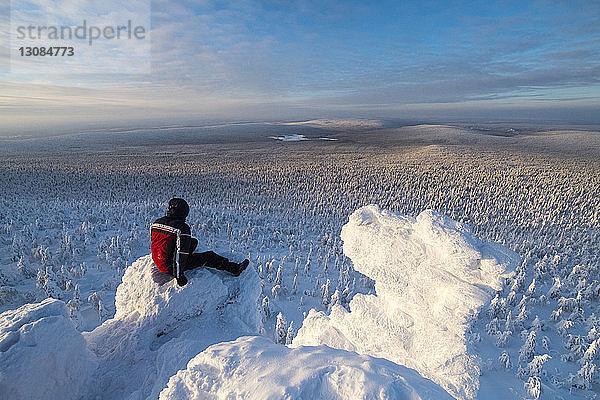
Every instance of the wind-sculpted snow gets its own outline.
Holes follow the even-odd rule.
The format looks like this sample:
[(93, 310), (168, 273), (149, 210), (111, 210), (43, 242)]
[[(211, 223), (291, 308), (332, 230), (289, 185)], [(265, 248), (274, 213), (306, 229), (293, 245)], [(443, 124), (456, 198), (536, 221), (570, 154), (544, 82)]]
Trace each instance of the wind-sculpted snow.
[(86, 348), (85, 341), (70, 319), (65, 303), (59, 300), (47, 299), (39, 303), (25, 305), (15, 310), (6, 311), (0, 315), (0, 398), (18, 400), (51, 399), (79, 399), (87, 389), (90, 377), (96, 366), (95, 356)]
[(189, 283), (184, 287), (180, 287), (173, 281), (159, 287), (151, 279), (152, 258), (148, 255), (133, 263), (126, 271), (116, 293), (116, 313), (114, 318), (107, 321), (93, 331), (84, 334), (90, 346), (101, 362), (95, 377), (97, 393), (91, 393), (103, 398), (156, 399), (170, 377), (185, 366), (190, 359), (214, 343), (235, 339), (240, 336), (257, 333), (259, 323), (257, 301), (260, 291), (259, 279), (254, 269), (249, 267), (238, 279), (221, 271), (202, 269), (187, 272)]
[(258, 400), (329, 399), (392, 399), (396, 400), (409, 399), (413, 400), (424, 399), (440, 400), (452, 398), (445, 391), (431, 381), (423, 378), (415, 371), (388, 361), (324, 346), (304, 346), (293, 349), (276, 344), (262, 337), (241, 337), (237, 341), (215, 344), (193, 358), (185, 370), (180, 371), (169, 380), (168, 387), (160, 393), (160, 400), (234, 399)]
[(366, 206), (353, 213), (342, 230), (345, 254), (352, 259), (356, 270), (375, 280), (376, 295), (356, 294), (350, 303), (350, 312), (338, 305), (333, 306), (330, 315), (311, 310), (294, 340), (293, 345), (315, 345), (322, 344), (384, 358), (417, 370), (424, 376), (431, 379), (459, 398), (474, 398), (478, 390), (479, 367), (476, 357), (468, 352), (465, 335), (471, 317), (491, 298), (491, 294), (500, 289), (502, 277), (509, 276), (513, 254), (499, 246), (483, 243), (471, 234), (467, 227), (433, 211), (424, 211), (415, 218), (380, 210), (377, 206)]

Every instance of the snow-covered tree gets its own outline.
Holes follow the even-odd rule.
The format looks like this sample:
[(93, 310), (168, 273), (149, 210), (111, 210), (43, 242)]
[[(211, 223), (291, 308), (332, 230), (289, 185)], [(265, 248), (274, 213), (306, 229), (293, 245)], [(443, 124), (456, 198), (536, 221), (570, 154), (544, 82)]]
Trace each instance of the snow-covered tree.
[(276, 320), (275, 333), (275, 342), (279, 344), (286, 344), (286, 340), (288, 328), (287, 323), (284, 317), (280, 311), (277, 316)]
[(508, 370), (511, 369), (512, 365), (508, 352), (504, 351), (503, 351), (498, 360), (503, 367)]
[(592, 362), (596, 359), (598, 352), (600, 348), (600, 339), (597, 339), (593, 341), (592, 342), (585, 351), (581, 359), (580, 358), (580, 363)]
[(291, 294), (294, 295), (296, 295), (297, 285), (298, 273), (296, 272), (294, 276), (292, 286), (292, 290)]
[(591, 389), (593, 384), (597, 381), (598, 370), (596, 365), (591, 362), (587, 362), (578, 370), (577, 374), (570, 374), (568, 380), (571, 386), (578, 389)]
[(102, 321), (103, 319), (103, 315), (104, 309), (100, 295), (96, 292), (93, 292), (88, 298), (88, 302), (91, 306), (93, 310), (95, 310), (99, 320)]
[(279, 265), (277, 270), (276, 277), (274, 281), (274, 285), (282, 285), (282, 265)]
[(487, 324), (486, 325), (486, 332), (488, 335), (493, 336), (499, 331), (499, 321), (497, 317), (495, 317)]
[(517, 295), (516, 291), (512, 290), (514, 291), (510, 291), (506, 299), (507, 304), (511, 306), (515, 306), (516, 304), (517, 299)]
[(27, 266), (25, 264), (22, 256), (20, 256), (17, 263), (17, 269), (23, 278), (28, 279), (33, 278), (37, 274), (33, 271)]
[(592, 362), (588, 361), (581, 367), (577, 373), (577, 374), (584, 389), (591, 389), (592, 385), (596, 382), (597, 374), (597, 366)]
[(67, 302), (67, 306), (69, 310), (71, 318), (75, 320), (79, 319), (78, 318), (78, 314), (81, 308), (82, 304), (79, 291), (79, 286), (75, 285), (72, 298)]
[(498, 317), (501, 311), (500, 308), (500, 298), (498, 293), (497, 293), (490, 303), (487, 310), (487, 316), (492, 319)]
[(530, 396), (534, 399), (539, 399), (539, 398), (541, 394), (541, 382), (539, 377), (536, 377), (532, 376), (528, 378), (527, 382), (525, 382), (524, 387), (529, 396)]
[(507, 314), (504, 329), (506, 331), (511, 331), (513, 327), (512, 314), (512, 310), (509, 310)]
[(557, 331), (561, 336), (565, 336), (568, 334), (568, 330), (574, 326), (574, 322), (568, 319), (564, 319), (566, 320), (560, 320), (557, 325)]
[(558, 309), (552, 311), (550, 318), (551, 321), (557, 322), (561, 320), (562, 311), (563, 311), (561, 307), (556, 308)]
[(541, 340), (541, 345), (544, 350), (549, 351), (549, 349), (551, 342), (550, 338), (547, 336), (543, 336)]
[(524, 328), (526, 322), (529, 317), (529, 313), (527, 310), (525, 305), (524, 304), (521, 308), (519, 313), (515, 319), (513, 323), (516, 331)]
[(341, 297), (338, 289), (337, 288), (331, 297), (329, 308), (330, 309), (335, 305), (341, 305)]
[(261, 304), (262, 313), (265, 321), (271, 318), (271, 309), (269, 300), (268, 296), (265, 296), (262, 301)]
[(536, 282), (535, 278), (534, 278), (531, 283), (526, 292), (525, 295), (529, 297), (535, 297), (535, 292)]
[(528, 335), (526, 340), (522, 347), (520, 348), (519, 353), (519, 362), (528, 362), (534, 357), (536, 342), (536, 333), (533, 329)]
[(600, 338), (600, 333), (593, 325), (588, 332), (586, 338), (588, 342), (589, 343), (590, 343)]
[(538, 317), (537, 314), (535, 318), (531, 324), (530, 328), (539, 332), (545, 330), (545, 324), (539, 319), (539, 315)]
[(527, 365), (525, 372), (525, 376), (532, 377), (530, 376), (538, 377), (543, 377), (542, 370), (542, 365), (552, 358), (552, 357), (547, 354), (542, 354), (544, 355), (534, 356), (533, 359)]
[(330, 306), (331, 296), (330, 292), (331, 288), (331, 284), (330, 279), (327, 279), (325, 284), (321, 286), (321, 292), (322, 304), (326, 307)]
[(568, 339), (565, 345), (565, 348), (571, 351), (577, 358), (581, 358), (584, 354), (587, 349), (587, 344), (585, 340), (582, 336), (569, 334)]
[(500, 348), (505, 348), (509, 339), (512, 334), (512, 332), (507, 330), (507, 331), (502, 332), (500, 331), (496, 332), (496, 345)]
[(287, 330), (285, 342), (286, 345), (290, 345), (295, 337), (296, 336), (296, 332), (293, 326), (293, 321), (291, 321)]

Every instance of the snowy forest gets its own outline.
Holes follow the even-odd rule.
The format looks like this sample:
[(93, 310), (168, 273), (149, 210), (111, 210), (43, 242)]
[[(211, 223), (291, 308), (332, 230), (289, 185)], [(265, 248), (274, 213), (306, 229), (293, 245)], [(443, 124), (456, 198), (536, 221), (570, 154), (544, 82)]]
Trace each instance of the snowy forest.
[[(38, 139), (40, 148), (22, 147), (15, 141), (0, 156), (0, 312), (5, 312), (50, 298), (63, 301), (78, 332), (91, 332), (115, 316), (117, 288), (135, 261), (149, 254), (149, 224), (164, 214), (170, 197), (183, 197), (190, 205), (189, 226), (201, 249), (212, 250), (238, 261), (247, 257), (258, 278), (258, 335), (276, 344), (292, 345), (303, 325), (318, 318), (352, 311), (349, 303), (358, 295), (384, 295), (379, 279), (356, 267), (341, 233), (353, 213), (371, 204), (414, 227), (430, 209), (443, 226), (457, 226), (456, 230), (499, 249), (513, 264), (513, 273), (507, 274), (482, 308), (470, 310), (464, 324), (464, 345), (480, 373), (472, 391), (455, 389), (451, 380), (438, 379), (429, 365), (407, 364), (457, 398), (499, 398), (498, 387), (510, 387), (514, 398), (597, 398), (600, 355), (600, 152), (598, 132), (529, 132), (498, 135), (467, 127), (418, 126), (405, 128), (326, 132), (297, 126), (271, 127), (254, 142), (242, 134), (240, 142), (190, 139), (191, 133), (173, 134), (171, 142), (140, 145), (142, 133), (129, 143), (126, 134), (85, 147), (85, 141), (69, 141), (82, 147), (67, 146), (59, 139)], [(297, 140), (277, 140), (291, 132), (306, 140)], [(365, 352), (400, 364), (406, 355), (393, 359)], [(311, 344), (306, 331), (299, 344)]]

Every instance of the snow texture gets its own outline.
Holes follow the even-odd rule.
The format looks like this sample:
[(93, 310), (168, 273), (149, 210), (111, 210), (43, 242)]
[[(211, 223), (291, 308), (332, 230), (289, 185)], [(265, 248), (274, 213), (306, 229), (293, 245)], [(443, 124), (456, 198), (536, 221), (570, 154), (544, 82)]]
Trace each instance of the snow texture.
[(193, 358), (185, 370), (180, 371), (169, 380), (168, 387), (160, 393), (160, 400), (196, 400), (209, 398), (258, 400), (279, 399), (393, 399), (397, 400), (406, 399), (452, 399), (449, 395), (437, 385), (421, 376), (415, 371), (388, 361), (324, 346), (304, 346), (292, 349), (272, 342), (262, 337), (241, 337), (237, 341), (215, 344)]
[(91, 332), (84, 334), (91, 348), (101, 361), (95, 377), (99, 393), (91, 393), (106, 398), (135, 399), (156, 399), (170, 377), (185, 366), (190, 359), (213, 344), (258, 332), (259, 320), (257, 301), (260, 291), (259, 278), (253, 268), (248, 268), (241, 276), (236, 278), (225, 272), (201, 268), (186, 273), (190, 283), (180, 288), (174, 280), (160, 287), (155, 284), (151, 277), (152, 260), (149, 254), (133, 263), (126, 271), (116, 293), (116, 313), (113, 319), (108, 320)]
[(484, 243), (472, 235), (468, 227), (434, 211), (423, 211), (415, 218), (380, 210), (376, 205), (362, 207), (351, 215), (341, 234), (344, 244), (344, 253), (353, 260), (355, 269), (374, 280), (376, 294), (356, 294), (350, 303), (350, 312), (338, 305), (333, 306), (329, 315), (311, 310), (294, 340), (293, 345), (326, 345), (383, 358), (415, 369), (424, 376), (439, 384), (457, 398), (474, 398), (478, 393), (480, 372), (477, 357), (468, 351), (466, 333), (471, 319), (501, 286), (502, 278), (510, 276), (515, 259), (514, 254), (500, 246)]
[(15, 310), (7, 311), (0, 315), (0, 398), (16, 400), (36, 399), (79, 399), (86, 390), (91, 376), (96, 366), (95, 356), (87, 349), (85, 340), (75, 327), (69, 316), (65, 302), (49, 298), (39, 303), (25, 305)]

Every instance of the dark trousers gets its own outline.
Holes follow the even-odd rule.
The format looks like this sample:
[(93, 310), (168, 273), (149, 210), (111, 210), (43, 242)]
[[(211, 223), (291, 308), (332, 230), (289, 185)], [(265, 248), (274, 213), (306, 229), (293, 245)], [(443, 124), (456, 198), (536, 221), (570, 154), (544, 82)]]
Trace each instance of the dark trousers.
[(193, 253), (199, 242), (193, 237), (190, 246), (190, 252), (187, 264), (184, 268), (184, 271), (191, 270), (200, 267), (208, 267), (226, 271), (233, 273), (237, 271), (238, 268), (238, 264), (230, 262), (227, 258), (217, 254), (212, 251), (208, 251), (200, 253)]

